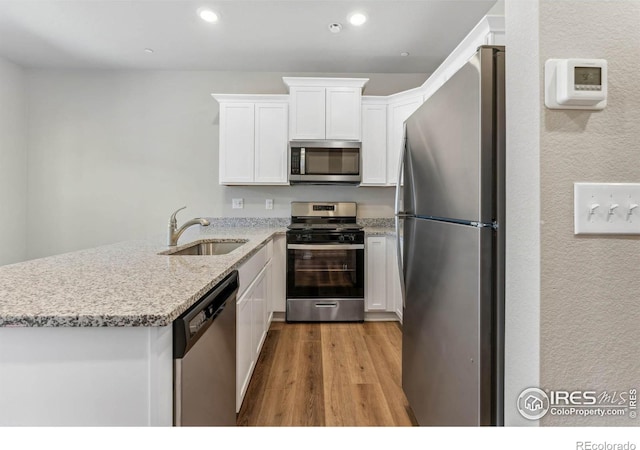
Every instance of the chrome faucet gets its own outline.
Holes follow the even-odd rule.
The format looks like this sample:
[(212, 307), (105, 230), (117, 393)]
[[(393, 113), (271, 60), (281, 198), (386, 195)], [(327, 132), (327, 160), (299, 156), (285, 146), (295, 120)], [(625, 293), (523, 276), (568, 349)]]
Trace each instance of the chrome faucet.
[(202, 218), (195, 218), (186, 222), (179, 228), (177, 228), (177, 224), (176, 215), (180, 210), (187, 208), (185, 207), (180, 208), (173, 213), (170, 218), (168, 226), (168, 246), (176, 246), (179, 238), (184, 231), (189, 227), (193, 225), (209, 226), (210, 222), (206, 219)]

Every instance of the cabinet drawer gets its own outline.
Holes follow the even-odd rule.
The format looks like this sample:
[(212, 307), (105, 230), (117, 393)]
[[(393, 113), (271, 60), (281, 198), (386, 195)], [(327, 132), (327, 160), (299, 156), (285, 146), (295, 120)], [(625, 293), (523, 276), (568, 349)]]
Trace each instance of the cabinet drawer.
[(246, 289), (256, 277), (265, 265), (268, 259), (267, 256), (267, 246), (263, 246), (260, 250), (238, 268), (239, 276), (239, 288), (238, 297), (241, 296)]

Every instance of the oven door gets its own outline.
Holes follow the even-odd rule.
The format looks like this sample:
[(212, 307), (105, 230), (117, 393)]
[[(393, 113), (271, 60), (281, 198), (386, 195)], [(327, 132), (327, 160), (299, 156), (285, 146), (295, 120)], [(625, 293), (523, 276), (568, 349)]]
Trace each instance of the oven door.
[(364, 298), (364, 244), (287, 244), (287, 298), (303, 299), (308, 298), (346, 299), (351, 298)]

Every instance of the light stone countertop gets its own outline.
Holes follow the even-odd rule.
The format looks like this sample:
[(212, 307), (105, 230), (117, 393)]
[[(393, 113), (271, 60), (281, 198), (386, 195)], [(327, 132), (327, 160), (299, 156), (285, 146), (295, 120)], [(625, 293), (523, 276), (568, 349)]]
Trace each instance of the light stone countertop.
[[(207, 256), (171, 256), (158, 254), (168, 250), (164, 236), (146, 240), (135, 240), (37, 259), (0, 267), (0, 327), (110, 327), (139, 326), (152, 327), (167, 326), (233, 270), (237, 268), (275, 236), (286, 232), (286, 226), (265, 226), (258, 223), (251, 226), (205, 227), (191, 227), (181, 236), (177, 250), (195, 241), (212, 239), (247, 240), (245, 244), (225, 255)], [(395, 229), (383, 226), (365, 226), (366, 236), (395, 235)]]
[(210, 239), (249, 240), (243, 245), (226, 255), (206, 256), (170, 256), (157, 254), (168, 249), (164, 236), (156, 239), (128, 241), (24, 262), (0, 267), (0, 326), (39, 327), (96, 327), (141, 326), (152, 327), (167, 326), (227, 275), (259, 250), (276, 234), (284, 234), (286, 229), (282, 227), (261, 228), (249, 227), (218, 228), (212, 231), (200, 232), (199, 227), (192, 227), (182, 235), (176, 250), (194, 241)]

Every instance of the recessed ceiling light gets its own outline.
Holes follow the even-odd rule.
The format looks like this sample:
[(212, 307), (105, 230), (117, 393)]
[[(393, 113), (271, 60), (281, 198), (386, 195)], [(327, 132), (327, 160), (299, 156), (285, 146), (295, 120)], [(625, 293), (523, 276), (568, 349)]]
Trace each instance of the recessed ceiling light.
[(351, 15), (350, 14), (349, 21), (350, 23), (355, 26), (360, 26), (364, 24), (367, 20), (367, 18), (364, 14), (360, 13), (355, 13)]
[(218, 15), (213, 11), (207, 8), (201, 8), (199, 9), (198, 10), (198, 14), (201, 19), (205, 21), (210, 23), (214, 23), (218, 21)]
[(331, 23), (333, 24), (329, 24), (328, 29), (333, 33), (339, 33), (342, 29), (342, 25), (338, 23)]
[(405, 56), (409, 56), (410, 53), (408, 52), (404, 52), (400, 53), (400, 56), (407, 57)]

